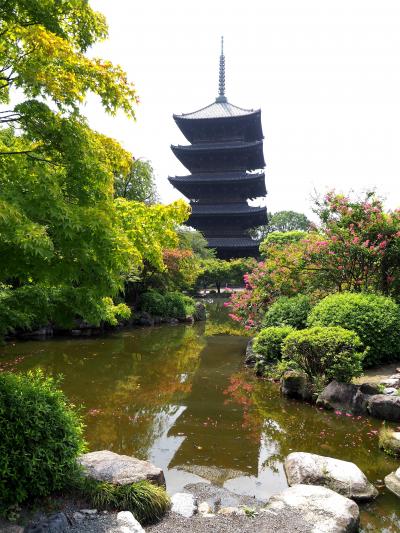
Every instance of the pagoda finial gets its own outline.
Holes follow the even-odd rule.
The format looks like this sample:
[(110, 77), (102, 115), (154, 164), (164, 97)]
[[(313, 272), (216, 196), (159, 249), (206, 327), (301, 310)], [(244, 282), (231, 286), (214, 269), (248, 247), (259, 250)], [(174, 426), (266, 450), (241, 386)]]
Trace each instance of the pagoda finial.
[(223, 103), (227, 102), (227, 99), (225, 95), (225, 67), (224, 44), (224, 38), (225, 37), (221, 36), (221, 51), (219, 65), (219, 93), (217, 99), (216, 97), (216, 102)]

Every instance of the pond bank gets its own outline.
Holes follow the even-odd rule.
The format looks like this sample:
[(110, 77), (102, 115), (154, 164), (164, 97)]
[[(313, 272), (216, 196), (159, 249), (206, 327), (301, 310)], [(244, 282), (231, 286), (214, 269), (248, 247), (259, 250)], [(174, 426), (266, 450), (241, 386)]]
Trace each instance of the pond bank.
[(373, 531), (400, 529), (399, 500), (384, 488), (383, 478), (398, 468), (399, 463), (379, 450), (377, 435), (382, 423), (369, 417), (343, 416), (280, 396), (279, 385), (258, 379), (242, 365), (248, 338), (214, 333), (231, 324), (221, 300), (208, 306), (208, 320), (191, 325), (179, 324), (173, 327), (163, 325), (153, 328), (142, 327), (113, 332), (98, 338), (58, 338), (41, 342), (28, 341), (11, 343), (0, 348), (0, 365), (14, 371), (25, 371), (39, 367), (46, 373), (65, 376), (60, 386), (75, 405), (83, 405), (86, 427), (85, 435), (91, 450), (111, 449), (115, 452), (149, 460), (163, 469), (169, 494), (184, 491), (187, 484), (204, 482), (265, 502), (274, 494), (281, 492), (288, 487), (284, 469), (284, 459), (293, 451), (302, 451), (330, 456), (356, 463), (380, 492), (375, 501), (360, 506), (362, 526)]

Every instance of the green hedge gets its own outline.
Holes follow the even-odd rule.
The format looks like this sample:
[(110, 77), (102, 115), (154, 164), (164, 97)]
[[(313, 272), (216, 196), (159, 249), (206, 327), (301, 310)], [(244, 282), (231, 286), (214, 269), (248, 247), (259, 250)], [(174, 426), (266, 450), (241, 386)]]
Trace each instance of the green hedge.
[(57, 387), (57, 383), (51, 377), (45, 377), (40, 370), (23, 374), (1, 373), (0, 379), (0, 511), (3, 515), (9, 507), (50, 494), (54, 491), (64, 488), (76, 472), (76, 458), (84, 450), (83, 429), (81, 419), (67, 401), (64, 395)]
[(282, 352), (283, 360), (289, 363), (294, 369), (298, 369), (304, 372), (312, 382), (327, 383), (335, 379), (341, 382), (350, 382), (352, 378), (362, 374), (362, 363), (364, 355), (361, 342), (357, 334), (340, 327), (315, 327), (294, 332), (287, 336), (283, 343)]
[(290, 326), (281, 326), (279, 327), (271, 327), (261, 330), (254, 339), (253, 349), (257, 356), (255, 368), (257, 374), (262, 374), (267, 366), (274, 365), (280, 361), (282, 356), (282, 348), (285, 338), (295, 330)]
[(299, 295), (292, 297), (281, 297), (274, 302), (269, 308), (265, 315), (262, 323), (263, 327), (280, 326), (289, 325), (296, 329), (305, 329), (307, 322), (307, 318), (312, 306), (308, 296), (299, 294)]
[(192, 298), (179, 292), (169, 292), (162, 294), (156, 291), (149, 291), (142, 294), (140, 298), (139, 305), (141, 310), (149, 313), (150, 315), (180, 319), (193, 314), (195, 310), (195, 303)]
[(363, 364), (365, 368), (379, 364), (383, 364), (400, 359), (400, 310), (397, 304), (390, 298), (374, 294), (352, 293), (343, 293), (327, 296), (312, 309), (307, 322), (311, 326), (339, 326), (357, 333), (367, 351)]

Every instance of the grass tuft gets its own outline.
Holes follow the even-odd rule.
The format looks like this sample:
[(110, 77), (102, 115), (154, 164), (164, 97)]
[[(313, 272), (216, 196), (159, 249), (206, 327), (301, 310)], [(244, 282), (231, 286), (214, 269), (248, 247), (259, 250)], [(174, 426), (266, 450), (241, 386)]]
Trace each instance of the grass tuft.
[(146, 524), (154, 522), (161, 519), (170, 506), (170, 500), (164, 488), (144, 481), (127, 485), (115, 485), (110, 483), (97, 481), (85, 478), (80, 485), (80, 492), (95, 508), (122, 511), (130, 511), (141, 524)]
[(393, 435), (394, 431), (388, 427), (384, 424), (381, 429), (379, 433), (379, 446), (383, 451), (389, 455), (394, 456), (400, 456), (400, 442), (396, 439), (395, 439)]

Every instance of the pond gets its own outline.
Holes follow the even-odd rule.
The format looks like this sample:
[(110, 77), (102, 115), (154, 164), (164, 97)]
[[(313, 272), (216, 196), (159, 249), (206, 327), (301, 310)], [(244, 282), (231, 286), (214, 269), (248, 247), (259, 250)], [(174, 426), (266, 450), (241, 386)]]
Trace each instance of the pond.
[(41, 366), (47, 373), (63, 375), (62, 388), (70, 399), (83, 410), (86, 424), (86, 437), (91, 450), (107, 449), (149, 460), (164, 470), (168, 491), (172, 493), (182, 489), (186, 483), (206, 480), (238, 493), (251, 495), (263, 500), (287, 487), (283, 466), (284, 457), (292, 451), (305, 451), (355, 462), (378, 488), (381, 495), (374, 503), (362, 506), (362, 531), (400, 532), (400, 500), (384, 489), (383, 478), (399, 464), (378, 449), (377, 436), (381, 423), (373, 419), (339, 415), (280, 397), (278, 385), (259, 380), (242, 365), (247, 338), (226, 333), (227, 318), (222, 303), (210, 304), (210, 318), (206, 323), (131, 329), (96, 338), (17, 342), (0, 348), (0, 370), (23, 371)]

